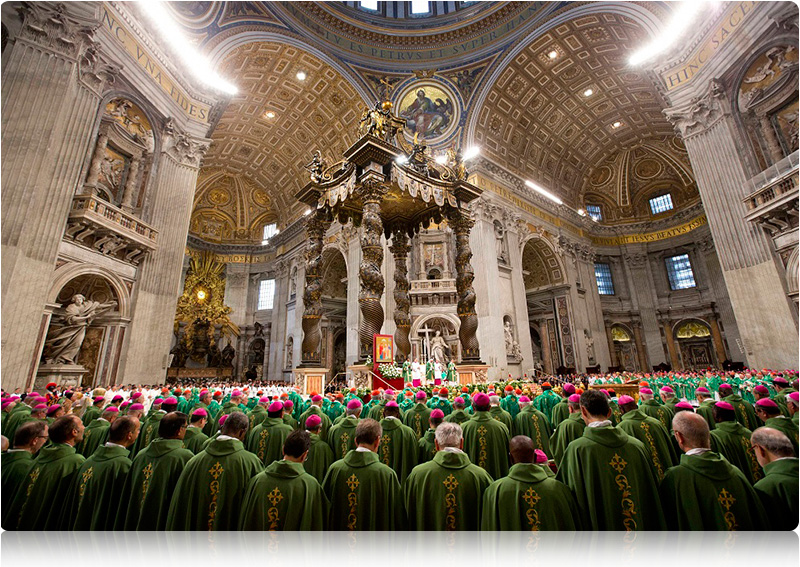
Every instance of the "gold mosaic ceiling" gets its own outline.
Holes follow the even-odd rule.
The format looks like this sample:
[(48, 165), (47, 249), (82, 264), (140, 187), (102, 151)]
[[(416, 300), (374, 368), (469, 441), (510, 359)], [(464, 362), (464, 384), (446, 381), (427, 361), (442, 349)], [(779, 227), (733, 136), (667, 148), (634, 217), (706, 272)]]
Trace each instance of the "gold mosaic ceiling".
[[(665, 105), (648, 75), (628, 66), (627, 59), (633, 51), (647, 41), (648, 36), (636, 22), (618, 14), (603, 13), (581, 17), (561, 24), (531, 42), (503, 71), (487, 95), (478, 115), (475, 140), (483, 149), (484, 155), (513, 172), (547, 187), (571, 205), (579, 206), (579, 191), (595, 167), (611, 155), (647, 140), (674, 136), (674, 131), (661, 112)], [(547, 55), (552, 51), (559, 53), (554, 60)], [(615, 121), (623, 122), (619, 128), (611, 128)], [(593, 94), (587, 98), (583, 93), (592, 88)]]
[[(240, 92), (229, 103), (212, 135), (212, 142), (199, 177), (191, 226), (192, 233), (205, 239), (229, 242), (260, 242), (263, 223), (275, 220), (281, 228), (301, 215), (305, 207), (294, 199), (294, 195), (307, 181), (308, 175), (302, 166), (310, 161), (313, 152), (318, 149), (330, 164), (338, 160), (345, 149), (355, 141), (355, 130), (363, 103), (349, 83), (328, 65), (308, 53), (291, 46), (257, 41), (241, 46), (226, 56), (219, 67), (221, 75), (233, 78)], [(298, 80), (297, 73), (302, 70), (308, 77), (303, 81)], [(271, 119), (266, 116), (268, 112), (275, 113)]]

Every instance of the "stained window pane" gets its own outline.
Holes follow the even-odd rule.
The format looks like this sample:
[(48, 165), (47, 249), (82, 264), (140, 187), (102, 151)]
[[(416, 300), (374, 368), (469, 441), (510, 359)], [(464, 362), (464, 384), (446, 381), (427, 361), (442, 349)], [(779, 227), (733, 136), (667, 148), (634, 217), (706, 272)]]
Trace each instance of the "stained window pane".
[(587, 213), (593, 220), (598, 221), (602, 220), (602, 213), (600, 205), (587, 205), (586, 208)]
[(270, 238), (278, 233), (278, 231), (276, 223), (272, 223), (264, 226), (263, 231), (262, 244), (266, 244)]
[(668, 193), (651, 199), (649, 201), (652, 214), (654, 215), (658, 214), (662, 212), (668, 211), (673, 209), (673, 203), (671, 198), (671, 194)]
[(268, 280), (261, 280), (259, 286), (258, 305), (257, 310), (267, 310), (273, 308), (275, 288), (275, 281), (273, 278)]
[(423, 14), (429, 12), (429, 1), (412, 0), (411, 5), (411, 10), (412, 14)]
[(677, 255), (666, 259), (667, 273), (671, 290), (678, 290), (696, 287), (696, 284), (688, 254)]
[(379, 10), (378, 9), (378, 0), (368, 0), (366, 1), (361, 1), (360, 3), (360, 7), (364, 9), (375, 11)]
[(614, 295), (613, 281), (611, 275), (610, 265), (606, 263), (595, 263), (595, 273), (599, 295)]

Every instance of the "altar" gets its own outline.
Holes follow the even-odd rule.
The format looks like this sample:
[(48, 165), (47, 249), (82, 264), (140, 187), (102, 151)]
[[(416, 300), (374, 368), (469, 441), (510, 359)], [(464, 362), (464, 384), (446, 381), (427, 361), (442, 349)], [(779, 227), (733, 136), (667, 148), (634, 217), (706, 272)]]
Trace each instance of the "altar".
[(599, 390), (612, 388), (617, 396), (627, 395), (632, 397), (638, 404), (639, 398), (639, 383), (636, 379), (622, 384), (594, 384), (590, 385), (591, 389)]

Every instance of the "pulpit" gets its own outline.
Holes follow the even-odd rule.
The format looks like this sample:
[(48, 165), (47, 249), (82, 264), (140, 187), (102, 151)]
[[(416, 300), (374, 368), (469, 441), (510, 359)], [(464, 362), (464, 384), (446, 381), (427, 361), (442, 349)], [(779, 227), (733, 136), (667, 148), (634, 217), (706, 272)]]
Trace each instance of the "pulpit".
[(309, 394), (313, 391), (323, 395), (327, 374), (330, 369), (318, 367), (298, 367), (293, 370), (294, 385), (304, 394)]

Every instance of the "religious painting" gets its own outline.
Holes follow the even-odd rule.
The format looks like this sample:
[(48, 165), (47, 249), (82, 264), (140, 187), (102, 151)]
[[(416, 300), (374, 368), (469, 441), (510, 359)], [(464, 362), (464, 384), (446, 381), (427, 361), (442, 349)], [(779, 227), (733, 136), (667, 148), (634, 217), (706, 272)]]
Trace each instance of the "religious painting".
[(443, 266), (444, 248), (442, 243), (436, 243), (432, 244), (425, 244), (424, 249), (424, 267), (426, 271), (432, 267), (439, 267)]
[(405, 131), (411, 137), (416, 136), (420, 139), (431, 141), (442, 138), (452, 132), (459, 120), (458, 104), (456, 98), (444, 84), (432, 80), (416, 81), (405, 88), (398, 98), (399, 117), (406, 119)]
[(384, 363), (392, 363), (394, 359), (394, 354), (393, 335), (385, 335), (375, 334), (373, 342), (373, 360), (375, 364)]
[(99, 181), (101, 187), (107, 191), (107, 195), (110, 200), (114, 200), (122, 186), (123, 176), (126, 166), (126, 157), (108, 146), (105, 149), (105, 154), (100, 164)]

